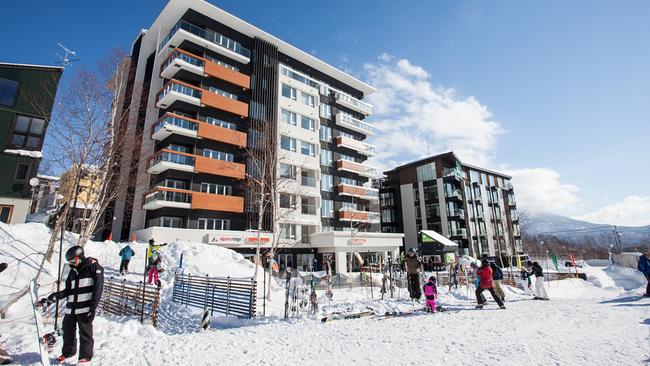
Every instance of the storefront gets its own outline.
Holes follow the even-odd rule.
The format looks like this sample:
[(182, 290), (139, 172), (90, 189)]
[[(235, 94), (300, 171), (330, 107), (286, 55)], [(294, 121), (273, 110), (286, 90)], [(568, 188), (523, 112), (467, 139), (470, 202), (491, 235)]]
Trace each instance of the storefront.
[(459, 247), (458, 244), (446, 238), (440, 234), (432, 230), (420, 230), (418, 237), (418, 244), (423, 266), (426, 271), (442, 271), (446, 270), (448, 265), (454, 263), (458, 256)]

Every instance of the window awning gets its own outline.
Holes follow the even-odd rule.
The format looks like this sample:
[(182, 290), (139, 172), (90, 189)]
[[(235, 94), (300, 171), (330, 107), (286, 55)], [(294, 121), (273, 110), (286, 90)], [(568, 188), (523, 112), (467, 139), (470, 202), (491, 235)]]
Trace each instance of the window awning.
[(440, 234), (432, 230), (420, 230), (420, 243), (425, 244), (430, 243), (437, 244), (438, 247), (442, 246), (441, 250), (447, 252), (452, 251), (457, 251), (459, 246), (454, 242)]

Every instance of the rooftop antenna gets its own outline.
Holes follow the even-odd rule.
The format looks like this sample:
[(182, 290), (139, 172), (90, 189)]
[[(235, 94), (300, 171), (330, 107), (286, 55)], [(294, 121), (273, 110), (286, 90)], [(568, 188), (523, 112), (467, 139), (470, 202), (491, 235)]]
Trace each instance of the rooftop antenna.
[(62, 48), (62, 49), (65, 53), (64, 57), (55, 52), (55, 54), (59, 59), (60, 60), (55, 63), (65, 66), (71, 65), (72, 62), (79, 61), (79, 59), (77, 58), (70, 58), (70, 56), (76, 56), (76, 52), (72, 50), (71, 50), (60, 43), (57, 42), (58, 46)]

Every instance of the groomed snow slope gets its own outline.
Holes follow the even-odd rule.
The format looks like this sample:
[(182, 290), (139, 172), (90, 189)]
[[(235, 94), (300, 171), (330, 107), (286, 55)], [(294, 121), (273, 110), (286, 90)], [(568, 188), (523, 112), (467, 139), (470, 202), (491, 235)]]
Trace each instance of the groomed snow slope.
[[(484, 364), (515, 365), (643, 365), (650, 359), (650, 299), (640, 298), (644, 279), (638, 272), (618, 267), (585, 267), (590, 282), (578, 280), (553, 281), (547, 287), (552, 301), (532, 301), (517, 289), (507, 288), (507, 310), (497, 310), (492, 300), (485, 310), (474, 310), (473, 296), (464, 289), (441, 291), (440, 303), (453, 310), (445, 313), (394, 318), (343, 320), (323, 324), (318, 319), (333, 311), (373, 309), (380, 314), (388, 310), (408, 310), (414, 308), (403, 291), (396, 293), (403, 299), (371, 300), (367, 289), (334, 289), (334, 302), (329, 306), (321, 293), (319, 315), (297, 317), (284, 322), (281, 317), (284, 305), (283, 288), (276, 283), (267, 313), (273, 316), (246, 321), (223, 317), (213, 318), (211, 331), (199, 331), (199, 311), (175, 305), (169, 301), (171, 280), (170, 275), (183, 252), (186, 273), (249, 277), (255, 268), (239, 255), (229, 250), (192, 243), (172, 243), (164, 249), (166, 267), (170, 270), (165, 274), (160, 326), (156, 329), (132, 319), (98, 316), (94, 324), (95, 338), (95, 365), (144, 365), (283, 364), (316, 365), (331, 364), (350, 365), (440, 364), (451, 365)], [(0, 261), (10, 261), (10, 268), (0, 275), (1, 302), (6, 294), (22, 288), (33, 275), (33, 264), (40, 263), (38, 252), (44, 250), (49, 234), (42, 224), (0, 225)], [(0, 340), (20, 365), (38, 363), (36, 340), (27, 297), (10, 311), (8, 319), (0, 320)], [(119, 244), (108, 243), (89, 243), (86, 250), (105, 266), (107, 275), (115, 274), (119, 266)], [(136, 255), (131, 264), (130, 280), (140, 280), (146, 244), (134, 244)], [(69, 235), (65, 240), (72, 243), (76, 237)], [(46, 276), (41, 283), (53, 280)]]

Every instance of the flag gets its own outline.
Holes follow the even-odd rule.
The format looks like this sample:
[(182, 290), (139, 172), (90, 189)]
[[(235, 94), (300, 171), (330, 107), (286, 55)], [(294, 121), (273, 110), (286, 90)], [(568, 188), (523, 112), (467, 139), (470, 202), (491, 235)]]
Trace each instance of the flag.
[(551, 255), (551, 259), (556, 270), (559, 272), (558, 260), (556, 255)]

